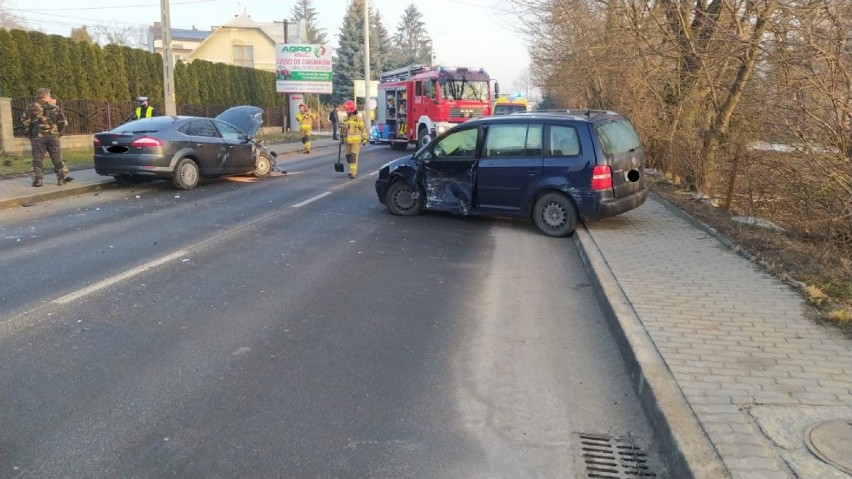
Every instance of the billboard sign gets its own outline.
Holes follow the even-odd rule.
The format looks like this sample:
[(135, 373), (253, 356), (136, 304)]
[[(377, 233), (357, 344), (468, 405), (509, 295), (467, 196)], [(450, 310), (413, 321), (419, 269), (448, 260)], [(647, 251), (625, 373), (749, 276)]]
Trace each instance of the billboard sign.
[(296, 92), (301, 93), (332, 94), (332, 49), (330, 45), (292, 44), (277, 44), (276, 49), (276, 91), (286, 93)]

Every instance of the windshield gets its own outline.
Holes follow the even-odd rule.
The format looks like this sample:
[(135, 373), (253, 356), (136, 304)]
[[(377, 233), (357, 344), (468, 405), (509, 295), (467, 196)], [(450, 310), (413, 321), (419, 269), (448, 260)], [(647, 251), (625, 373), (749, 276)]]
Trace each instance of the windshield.
[(447, 79), (446, 83), (441, 86), (442, 97), (447, 100), (466, 100), (487, 101), (489, 94), (489, 83), (486, 81), (470, 81), (462, 79)]
[(508, 105), (502, 104), (504, 105), (497, 105), (494, 110), (494, 115), (501, 115), (506, 114), (526, 112), (527, 111), (526, 106), (522, 105)]

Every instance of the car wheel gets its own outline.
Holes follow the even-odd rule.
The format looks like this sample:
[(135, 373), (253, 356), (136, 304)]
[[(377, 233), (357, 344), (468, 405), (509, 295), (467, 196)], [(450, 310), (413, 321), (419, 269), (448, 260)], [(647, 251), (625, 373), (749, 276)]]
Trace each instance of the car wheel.
[(385, 202), (390, 212), (395, 215), (408, 216), (418, 215), (423, 210), (424, 204), (424, 196), (421, 191), (414, 191), (406, 181), (402, 180), (397, 180), (389, 188), (385, 198)]
[(575, 229), (578, 222), (578, 215), (575, 207), (573, 203), (567, 196), (557, 193), (547, 193), (540, 197), (536, 202), (533, 211), (533, 219), (535, 224), (541, 232), (550, 237), (565, 237), (572, 233)]
[(183, 158), (178, 161), (173, 174), (172, 180), (173, 184), (177, 189), (190, 190), (194, 188), (198, 185), (200, 178), (200, 172), (197, 164), (191, 158)]
[(258, 177), (263, 177), (269, 175), (272, 171), (273, 166), (272, 161), (265, 153), (258, 153), (256, 159), (256, 167), (254, 171), (254, 175)]
[(428, 129), (423, 125), (418, 131), (418, 149), (428, 144), (432, 139), (428, 132)]

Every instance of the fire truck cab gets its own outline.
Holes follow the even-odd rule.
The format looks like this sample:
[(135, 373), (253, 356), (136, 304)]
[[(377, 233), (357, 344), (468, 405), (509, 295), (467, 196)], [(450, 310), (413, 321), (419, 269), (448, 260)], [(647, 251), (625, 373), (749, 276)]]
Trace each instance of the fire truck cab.
[(466, 120), (491, 115), (490, 78), (484, 70), (460, 67), (452, 68), (433, 66), (411, 65), (384, 73), (379, 76), (377, 115), (378, 134), (375, 141), (381, 143), (389, 143), (392, 149), (405, 150), (410, 142), (422, 146), (453, 126)]

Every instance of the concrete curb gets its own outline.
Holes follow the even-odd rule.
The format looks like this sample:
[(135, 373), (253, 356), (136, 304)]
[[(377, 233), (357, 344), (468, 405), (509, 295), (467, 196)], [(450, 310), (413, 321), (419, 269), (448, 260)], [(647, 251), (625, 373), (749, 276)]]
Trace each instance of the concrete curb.
[(28, 203), (35, 203), (68, 197), (95, 191), (112, 188), (118, 185), (111, 179), (107, 179), (102, 182), (84, 185), (66, 186), (56, 190), (19, 197), (0, 199), (0, 209), (4, 209), (21, 206)]
[[(35, 203), (64, 198), (96, 191), (113, 188), (119, 186), (111, 177), (103, 177), (103, 181), (86, 184), (76, 184), (72, 182), (61, 188), (50, 191), (43, 191), (23, 196), (0, 199), (0, 210), (17, 207), (30, 203)], [(314, 145), (313, 149), (322, 149), (337, 146), (337, 142), (334, 143)], [(270, 143), (266, 146), (273, 148), (281, 145), (296, 144), (293, 142), (282, 142), (280, 143)], [(290, 151), (286, 151), (279, 153), (279, 157), (299, 152), (295, 149)]]
[(677, 383), (609, 267), (604, 257), (585, 226), (579, 225), (573, 237), (583, 263), (592, 281), (595, 292), (626, 365), (629, 374), (644, 411), (657, 437), (660, 452), (669, 469), (671, 477), (680, 479), (693, 478), (721, 479), (731, 477), (681, 391)]

